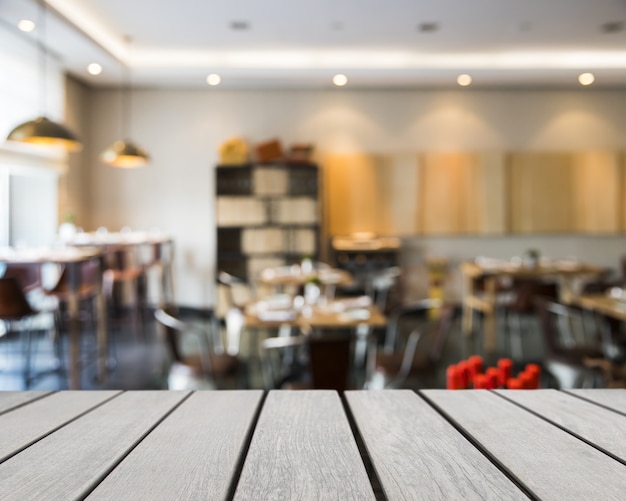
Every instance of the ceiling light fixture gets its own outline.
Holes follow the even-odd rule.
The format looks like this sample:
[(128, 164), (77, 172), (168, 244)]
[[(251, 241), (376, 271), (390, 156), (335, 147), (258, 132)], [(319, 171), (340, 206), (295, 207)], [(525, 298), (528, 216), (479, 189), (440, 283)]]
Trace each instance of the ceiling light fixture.
[(457, 77), (457, 81), (458, 85), (465, 87), (468, 86), (472, 83), (472, 79), (471, 75), (467, 74), (462, 74)]
[(101, 65), (97, 63), (92, 63), (87, 66), (87, 72), (92, 75), (97, 76), (95, 75), (99, 75), (102, 73), (103, 69)]
[(206, 79), (208, 85), (212, 86), (216, 86), (220, 84), (221, 81), (221, 77), (217, 74), (209, 74)]
[[(14, 128), (7, 136), (7, 140), (39, 145), (61, 147), (67, 151), (78, 151), (83, 147), (75, 135), (63, 125), (50, 120), (42, 114), (39, 118), (23, 123)], [(46, 4), (43, 0), (38, 3), (39, 7), (39, 36), (37, 42), (40, 60), (39, 76), (41, 88), (40, 93), (40, 110), (45, 113), (46, 106), (46, 87), (47, 61), (48, 57), (45, 36), (45, 21), (47, 10)]]
[(18, 22), (18, 29), (19, 29), (24, 32), (32, 32), (35, 28), (35, 23), (32, 21), (27, 19), (23, 19)]
[(348, 79), (345, 75), (341, 74), (337, 74), (333, 77), (332, 81), (335, 86), (339, 86), (339, 87), (347, 85)]
[(587, 72), (588, 73), (583, 73), (579, 75), (578, 80), (580, 84), (584, 86), (588, 86), (592, 84), (595, 80), (595, 76), (591, 73)]
[[(105, 164), (113, 167), (122, 168), (135, 168), (144, 166), (148, 164), (150, 160), (149, 155), (141, 148), (128, 139), (114, 141), (100, 156), (100, 160)], [(130, 68), (124, 64), (126, 75), (126, 82), (124, 86), (121, 90), (121, 105), (122, 131), (124, 135), (127, 135), (130, 129), (131, 117), (131, 87)], [(126, 36), (126, 42), (130, 44), (130, 38)]]

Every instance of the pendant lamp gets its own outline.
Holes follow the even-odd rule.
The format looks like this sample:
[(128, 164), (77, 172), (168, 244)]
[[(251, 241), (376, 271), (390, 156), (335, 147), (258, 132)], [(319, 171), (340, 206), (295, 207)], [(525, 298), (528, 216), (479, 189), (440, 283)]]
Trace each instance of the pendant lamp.
[[(150, 159), (149, 155), (141, 148), (128, 139), (114, 141), (100, 156), (100, 160), (107, 165), (120, 168), (133, 168), (145, 166), (149, 163)], [(131, 104), (130, 95), (131, 91), (130, 78), (130, 71), (127, 65), (125, 68), (127, 81), (125, 87), (122, 91), (121, 113), (123, 133), (126, 135), (130, 129), (131, 115)], [(126, 37), (127, 44), (131, 40)]]
[[(44, 116), (41, 116), (33, 120), (21, 124), (14, 128), (7, 136), (7, 140), (11, 141), (48, 146), (59, 146), (68, 151), (79, 151), (82, 147), (81, 143), (75, 135), (63, 125), (53, 121)], [(45, 97), (46, 91), (45, 86), (47, 58), (47, 48), (45, 38), (46, 3), (42, 1), (39, 2), (39, 29), (38, 46), (40, 59), (41, 109), (45, 111)]]

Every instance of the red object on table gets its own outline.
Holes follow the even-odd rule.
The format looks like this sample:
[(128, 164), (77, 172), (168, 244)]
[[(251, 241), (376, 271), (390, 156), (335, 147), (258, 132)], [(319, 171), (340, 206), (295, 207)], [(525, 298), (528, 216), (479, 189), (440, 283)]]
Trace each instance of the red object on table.
[(489, 382), (488, 377), (484, 374), (477, 374), (474, 379), (474, 388), (477, 389), (489, 389)]
[(527, 364), (524, 371), (532, 376), (532, 389), (539, 389), (540, 383), (541, 367), (537, 364)]
[(534, 385), (534, 377), (532, 373), (526, 371), (522, 371), (518, 376), (518, 378), (520, 381), (523, 389), (533, 389)]
[(446, 372), (447, 380), (447, 389), (463, 389), (462, 382), (462, 378), (460, 370), (457, 365), (449, 365)]
[(491, 367), (486, 370), (486, 375), (488, 383), (488, 389), (497, 389), (501, 386), (499, 377), (500, 373), (499, 369)]
[(508, 389), (513, 390), (518, 390), (523, 388), (520, 380), (516, 378), (509, 378), (507, 381), (506, 385)]
[(459, 372), (461, 388), (469, 388), (473, 381), (470, 368), (469, 363), (465, 361), (462, 361), (457, 364), (457, 368)]
[(470, 370), (470, 376), (472, 380), (479, 374), (482, 374), (483, 370), (483, 358), (477, 355), (469, 356), (468, 363)]
[(511, 378), (512, 372), (512, 368), (513, 364), (511, 359), (506, 358), (498, 359), (499, 381), (500, 386), (505, 387), (507, 382)]

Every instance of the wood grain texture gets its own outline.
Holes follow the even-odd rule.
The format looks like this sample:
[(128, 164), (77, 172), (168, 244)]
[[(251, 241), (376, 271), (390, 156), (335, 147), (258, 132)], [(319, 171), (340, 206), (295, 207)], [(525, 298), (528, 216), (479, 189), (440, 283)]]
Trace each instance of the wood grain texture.
[(451, 391), (441, 390), (426, 390), (421, 393), (434, 403), (478, 442), (532, 492), (541, 499), (623, 499), (626, 488), (626, 467), (622, 464), (566, 432), (491, 392), (480, 390)]
[(626, 417), (575, 397), (555, 390), (542, 390), (530, 392), (524, 391), (509, 391), (504, 390), (496, 392), (503, 396), (533, 411), (552, 422), (579, 436), (619, 458), (626, 461)]
[(20, 500), (29, 499), (64, 500), (81, 498), (150, 431), (152, 427), (186, 396), (189, 392), (142, 391), (124, 393), (56, 431), (0, 465), (0, 492), (3, 498)]
[(626, 389), (573, 389), (566, 392), (588, 400), (612, 409), (626, 415)]
[(22, 391), (7, 391), (3, 392), (0, 392), (0, 414), (19, 406), (23, 405), (31, 401), (37, 400), (50, 393), (49, 391), (30, 391), (26, 392)]
[(332, 391), (312, 391), (273, 391), (269, 393), (259, 419), (235, 494), (235, 499), (244, 500), (330, 499), (357, 500), (374, 499), (374, 494), (354, 438), (337, 393)]
[(111, 398), (119, 392), (115, 391), (66, 391), (53, 394), (45, 398), (37, 400), (0, 416), (0, 462), (13, 454), (94, 407)]
[(526, 495), (475, 448), (448, 422), (412, 391), (406, 390), (389, 391), (358, 391), (346, 392), (346, 397), (387, 499), (527, 499)]
[(262, 391), (207, 391), (195, 393), (169, 416), (143, 441), (124, 460), (96, 489), (88, 499), (101, 499), (106, 500), (127, 498), (156, 500), (193, 499), (222, 499), (226, 498), (256, 412), (263, 395)]

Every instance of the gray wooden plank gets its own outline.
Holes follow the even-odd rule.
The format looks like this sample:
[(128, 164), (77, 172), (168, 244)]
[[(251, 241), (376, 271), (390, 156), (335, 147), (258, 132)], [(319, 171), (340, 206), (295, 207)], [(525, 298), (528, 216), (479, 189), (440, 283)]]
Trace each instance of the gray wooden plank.
[(243, 447), (247, 442), (255, 414), (261, 401), (263, 391), (205, 391), (195, 393), (171, 414), (112, 471), (87, 499), (106, 500), (127, 498), (134, 499), (166, 500), (177, 499), (226, 499), (232, 480), (238, 467)]
[(621, 413), (626, 414), (626, 389), (574, 389), (566, 391), (569, 393), (612, 409)]
[(626, 416), (614, 412), (568, 394), (554, 390), (522, 391), (499, 390), (497, 393), (535, 412), (545, 418), (605, 450), (626, 462)]
[(0, 467), (0, 489), (3, 499), (31, 499), (64, 500), (80, 498), (90, 491), (168, 412), (187, 396), (188, 392), (142, 391), (124, 393), (65, 426), (4, 462)]
[(268, 395), (255, 430), (235, 494), (235, 499), (244, 500), (335, 499), (348, 500), (374, 499), (374, 493), (337, 392), (320, 390), (310, 391), (272, 391)]
[(0, 394), (0, 414), (19, 406), (23, 405), (31, 401), (36, 400), (53, 392), (47, 391), (2, 391)]
[(386, 391), (362, 391), (346, 392), (346, 398), (384, 492), (388, 499), (527, 499), (526, 495), (448, 422), (411, 390), (390, 390)]
[(4, 461), (8, 457), (12, 455), (94, 407), (120, 392), (116, 391), (65, 391), (59, 393), (55, 393), (43, 399), (36, 400), (25, 406), (16, 408), (12, 411), (0, 416), (0, 461)]
[(423, 394), (459, 425), (534, 494), (543, 499), (623, 499), (626, 491), (626, 466), (555, 426), (489, 391), (481, 390), (448, 391), (443, 390), (423, 390)]

